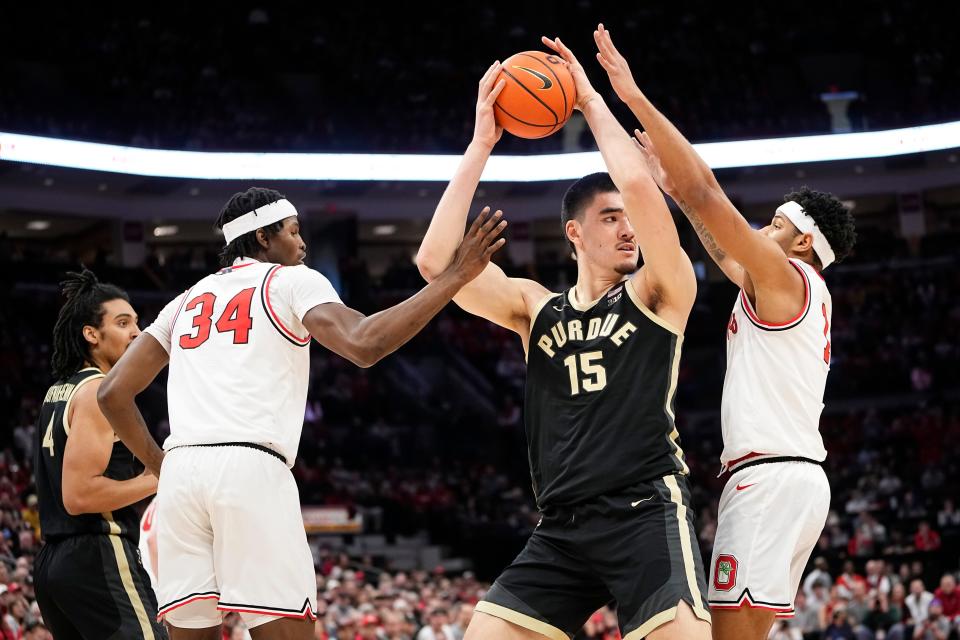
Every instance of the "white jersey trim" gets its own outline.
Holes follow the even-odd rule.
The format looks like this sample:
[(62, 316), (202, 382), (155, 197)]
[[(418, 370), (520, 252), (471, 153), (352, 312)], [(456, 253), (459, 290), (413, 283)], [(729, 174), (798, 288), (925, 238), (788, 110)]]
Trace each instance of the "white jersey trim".
[(744, 290), (740, 290), (740, 298), (741, 306), (751, 323), (761, 330), (770, 331), (783, 331), (794, 327), (798, 325), (804, 320), (810, 309), (811, 297), (811, 285), (808, 277), (804, 269), (796, 264), (792, 261), (789, 262), (800, 274), (803, 280), (805, 292), (805, 300), (802, 308), (796, 317), (784, 323), (768, 323), (761, 320), (752, 305)]

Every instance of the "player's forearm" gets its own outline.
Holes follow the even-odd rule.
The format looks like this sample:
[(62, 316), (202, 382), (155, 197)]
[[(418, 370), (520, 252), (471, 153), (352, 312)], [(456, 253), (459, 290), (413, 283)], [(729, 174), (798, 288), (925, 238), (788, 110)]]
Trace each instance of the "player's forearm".
[(98, 402), (102, 412), (113, 428), (117, 436), (132, 453), (138, 459), (155, 475), (159, 477), (164, 452), (156, 443), (132, 397), (126, 398), (120, 397), (120, 390), (112, 388), (105, 382), (98, 391)]
[(638, 90), (635, 94), (627, 100), (627, 104), (655, 145), (663, 167), (673, 183), (676, 198), (694, 205), (711, 189), (720, 189), (712, 171), (693, 146), (673, 124)]
[(131, 479), (120, 481), (100, 475), (88, 478), (78, 483), (64, 483), (64, 492), (63, 496), (64, 506), (71, 515), (114, 511), (135, 503), (156, 493), (157, 481), (156, 477), (151, 475), (140, 475)]
[(351, 340), (363, 355), (358, 364), (362, 366), (370, 366), (395, 351), (423, 329), (426, 324), (449, 302), (465, 283), (462, 278), (450, 270), (446, 270), (437, 276), (415, 295), (394, 306), (362, 319), (353, 330)]
[(602, 99), (598, 95), (584, 105), (582, 111), (597, 144), (611, 178), (622, 192), (643, 180), (653, 181), (646, 168), (643, 157), (632, 141), (630, 137), (620, 124)]
[(484, 168), (492, 150), (491, 146), (473, 141), (466, 150), (454, 175), (443, 194), (419, 249), (416, 259), (416, 263), (422, 275), (429, 281), (436, 277), (449, 265), (463, 237), (468, 213)]

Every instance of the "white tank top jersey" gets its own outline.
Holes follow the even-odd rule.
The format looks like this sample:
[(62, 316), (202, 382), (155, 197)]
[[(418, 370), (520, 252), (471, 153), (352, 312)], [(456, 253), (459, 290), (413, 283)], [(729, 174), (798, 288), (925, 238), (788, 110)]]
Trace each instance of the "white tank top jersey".
[(304, 265), (290, 267), (244, 259), (203, 279), (168, 304), (145, 332), (155, 337), (170, 355), (167, 390), (170, 433), (163, 446), (165, 450), (186, 445), (244, 442), (264, 445), (282, 454), (292, 468), (301, 436), (308, 387), (310, 335), (301, 322), (307, 311), (320, 304), (342, 302), (327, 278)]
[(823, 279), (813, 267), (801, 261), (790, 259), (791, 264), (800, 272), (804, 282), (805, 302), (799, 314), (788, 323), (772, 324), (761, 321), (744, 291), (739, 294), (727, 327), (727, 367), (723, 390), (721, 415), (724, 446), (720, 461), (726, 469), (745, 459), (763, 456), (793, 456), (823, 461), (827, 455), (818, 429), (830, 359), (831, 297)]

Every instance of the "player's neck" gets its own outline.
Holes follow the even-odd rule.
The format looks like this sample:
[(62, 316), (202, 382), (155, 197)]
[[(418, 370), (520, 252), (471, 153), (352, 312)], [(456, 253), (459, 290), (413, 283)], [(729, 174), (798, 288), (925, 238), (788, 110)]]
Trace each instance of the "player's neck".
[(578, 303), (585, 304), (600, 298), (608, 289), (627, 278), (625, 275), (609, 270), (602, 272), (592, 269), (587, 265), (581, 265), (578, 271), (578, 279), (574, 288)]
[(85, 368), (94, 367), (100, 370), (102, 373), (107, 374), (110, 370), (112, 368), (109, 362), (92, 355), (84, 361), (83, 366)]

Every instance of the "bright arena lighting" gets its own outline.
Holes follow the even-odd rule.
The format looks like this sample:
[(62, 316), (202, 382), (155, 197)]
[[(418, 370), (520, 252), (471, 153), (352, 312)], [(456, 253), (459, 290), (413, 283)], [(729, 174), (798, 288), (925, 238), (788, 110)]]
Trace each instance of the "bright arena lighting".
[[(449, 181), (461, 155), (303, 153), (242, 153), (159, 150), (67, 140), (0, 132), (0, 160), (147, 176), (195, 179), (377, 181)], [(715, 169), (874, 158), (960, 148), (960, 126), (958, 122), (881, 131), (695, 144), (702, 157)], [(591, 172), (604, 170), (599, 151), (528, 156), (494, 155), (487, 164), (482, 180), (493, 182), (530, 182), (573, 179)]]

